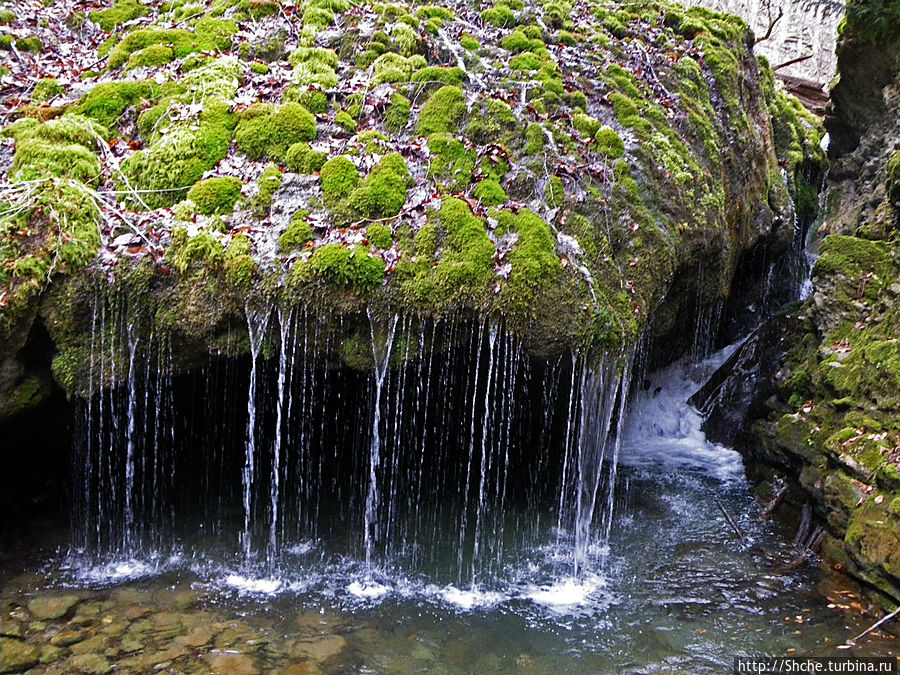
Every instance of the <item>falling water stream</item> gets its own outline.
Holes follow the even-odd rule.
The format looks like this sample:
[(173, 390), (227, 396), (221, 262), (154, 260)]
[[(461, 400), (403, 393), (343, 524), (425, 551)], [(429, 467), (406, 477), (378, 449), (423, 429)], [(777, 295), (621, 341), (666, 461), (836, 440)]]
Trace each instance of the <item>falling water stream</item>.
[[(459, 320), (435, 323), (401, 315), (366, 315), (330, 326), (311, 308), (247, 308), (248, 357), (211, 356), (206, 366), (185, 375), (172, 374), (170, 345), (154, 345), (152, 328), (129, 321), (126, 304), (100, 295), (94, 314), (91, 393), (77, 410), (74, 543), (43, 563), (40, 585), (78, 592), (115, 613), (118, 600), (169, 616), (174, 597), (190, 597), (180, 619), (186, 627), (201, 607), (211, 636), (165, 672), (194, 672), (185, 661), (246, 653), (264, 672), (311, 659), (327, 672), (722, 672), (737, 654), (826, 653), (852, 622), (817, 591), (829, 582), (814, 565), (790, 566), (797, 556), (782, 525), (753, 518), (762, 505), (750, 492), (738, 453), (705, 440), (699, 414), (686, 402), (731, 351), (675, 364), (655, 374), (641, 373), (643, 341), (635, 354), (566, 355), (546, 362), (530, 357), (502, 322)], [(138, 661), (118, 636), (103, 642), (125, 672)], [(32, 580), (14, 579), (3, 591), (6, 597), (39, 592)], [(716, 507), (724, 503), (747, 537), (738, 541)], [(222, 628), (230, 620), (254, 637), (238, 638)], [(150, 632), (143, 651), (170, 638)]]

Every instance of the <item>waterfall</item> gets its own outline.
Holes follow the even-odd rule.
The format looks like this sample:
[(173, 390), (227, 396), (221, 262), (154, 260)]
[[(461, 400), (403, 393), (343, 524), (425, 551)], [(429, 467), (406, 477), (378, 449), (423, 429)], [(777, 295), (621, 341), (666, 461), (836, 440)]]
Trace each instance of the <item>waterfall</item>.
[(260, 350), (264, 339), (270, 312), (255, 311), (248, 306), (246, 311), (251, 355), (251, 367), (247, 406), (248, 415), (245, 439), (245, 460), (242, 472), (244, 523), (241, 539), (245, 561), (249, 561), (252, 554), (251, 532), (253, 520), (253, 484), (255, 480), (257, 421), (256, 392)]
[(149, 560), (157, 567), (173, 556), (240, 561), (240, 574), (275, 579), (295, 568), (311, 550), (323, 561), (356, 560), (366, 579), (359, 593), (376, 592), (391, 571), (422, 575), (473, 593), (490, 592), (516, 561), (528, 561), (549, 545), (579, 574), (595, 570), (595, 544), (604, 544), (609, 536), (620, 432), (630, 380), (627, 354), (566, 355), (547, 361), (531, 357), (502, 321), (454, 318), (435, 322), (408, 315), (333, 317), (315, 307), (246, 307), (244, 324), (231, 328), (250, 349), (246, 360), (211, 351), (207, 363), (178, 376), (173, 373), (173, 344), (156, 338), (152, 321), (137, 317), (120, 298), (100, 294), (93, 310), (92, 347), (84, 403), (79, 406), (77, 551), (93, 560)]
[(380, 350), (378, 345), (379, 339), (376, 328), (376, 320), (371, 310), (368, 314), (370, 326), (374, 364), (374, 382), (375, 390), (369, 457), (368, 486), (365, 504), (364, 537), (366, 568), (371, 568), (374, 547), (379, 538), (378, 519), (379, 495), (377, 473), (381, 460), (381, 436), (380, 431), (382, 394), (387, 373), (398, 319), (397, 314), (390, 318), (387, 335)]

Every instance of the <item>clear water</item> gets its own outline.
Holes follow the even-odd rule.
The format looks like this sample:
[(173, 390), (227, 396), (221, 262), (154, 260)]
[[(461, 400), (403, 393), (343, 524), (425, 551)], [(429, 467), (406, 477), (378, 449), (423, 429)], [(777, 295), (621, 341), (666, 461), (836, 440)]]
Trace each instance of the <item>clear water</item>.
[[(853, 610), (858, 596), (845, 580), (827, 577), (815, 564), (789, 565), (798, 555), (787, 543), (792, 535), (781, 525), (756, 518), (763, 505), (749, 491), (738, 454), (707, 442), (700, 429), (700, 417), (685, 402), (728, 352), (724, 351), (698, 366), (679, 364), (651, 377), (636, 394), (623, 433), (608, 544), (592, 544), (577, 578), (572, 571), (573, 533), (559, 530), (555, 512), (511, 507), (504, 513), (508, 553), (485, 581), (475, 584), (448, 580), (438, 566), (422, 565), (413, 548), (398, 550), (390, 565), (367, 565), (360, 556), (343, 555), (340, 538), (300, 542), (282, 553), (277, 564), (248, 565), (240, 555), (217, 554), (214, 545), (195, 548), (207, 553), (85, 563), (76, 555), (61, 556), (43, 564), (40, 573), (14, 579), (3, 590), (3, 598), (22, 601), (48, 588), (73, 590), (115, 613), (119, 596), (166, 616), (172, 596), (190, 594), (190, 617), (199, 611), (212, 626), (233, 619), (252, 639), (222, 642), (223, 629), (210, 641), (152, 671), (201, 673), (212, 654), (246, 654), (260, 672), (275, 672), (297, 662), (296, 641), (340, 639), (340, 647), (317, 665), (325, 672), (388, 673), (729, 673), (734, 655), (836, 654), (835, 647), (874, 620)], [(890, 636), (874, 637), (852, 653), (894, 654)], [(134, 653), (118, 655), (114, 637), (109, 657), (124, 672), (137, 672)], [(742, 543), (721, 515), (717, 501), (725, 507), (747, 537)], [(166, 643), (171, 634), (149, 635), (146, 651)], [(456, 541), (441, 542), (447, 556), (456, 556)]]

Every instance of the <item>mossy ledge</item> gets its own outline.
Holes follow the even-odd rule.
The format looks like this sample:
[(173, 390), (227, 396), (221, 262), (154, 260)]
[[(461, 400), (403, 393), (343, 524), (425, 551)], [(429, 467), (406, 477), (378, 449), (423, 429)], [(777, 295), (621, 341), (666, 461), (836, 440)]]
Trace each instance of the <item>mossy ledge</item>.
[[(123, 297), (137, 325), (152, 321), (154, 338), (172, 345), (175, 362), (189, 368), (198, 354), (243, 351), (247, 303), (314, 306), (327, 315), (359, 315), (367, 307), (433, 319), (470, 315), (506, 323), (534, 357), (628, 349), (643, 332), (663, 341), (692, 321), (694, 308), (727, 299), (742, 252), (770, 238), (789, 240), (789, 200), (772, 198), (795, 188), (799, 168), (819, 164), (818, 125), (779, 91), (753, 54), (751, 32), (735, 17), (653, 1), (622, 4), (582, 0), (567, 12), (530, 2), (486, 6), (422, 7), (335, 2), (287, 14), (272, 4), (214, 2), (180, 18), (177, 3), (166, 8), (120, 1), (90, 14), (101, 29), (113, 33), (95, 55), (107, 70), (86, 75), (86, 86), (54, 86), (52, 102), (3, 130), (11, 160), (0, 235), (3, 337), (27, 335), (32, 322), (43, 322), (55, 343), (54, 376), (69, 395), (86, 392), (92, 324), (97, 295)], [(243, 22), (259, 23), (278, 43), (246, 44)], [(1, 341), (4, 360), (17, 359), (23, 339)], [(790, 168), (787, 184), (778, 180), (780, 163)], [(524, 24), (542, 14), (546, 30)]]

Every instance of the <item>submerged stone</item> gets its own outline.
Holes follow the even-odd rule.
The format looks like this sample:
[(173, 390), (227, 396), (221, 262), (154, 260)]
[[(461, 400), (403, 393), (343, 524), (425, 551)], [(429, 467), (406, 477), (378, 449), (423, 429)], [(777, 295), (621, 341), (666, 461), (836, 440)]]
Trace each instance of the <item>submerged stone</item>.
[(40, 657), (40, 650), (37, 646), (26, 643), (20, 640), (8, 638), (0, 638), (0, 673), (13, 673), (23, 671), (30, 667), (38, 664)]
[(34, 599), (28, 602), (27, 607), (32, 616), (41, 620), (49, 620), (62, 618), (80, 602), (78, 596), (66, 595), (64, 596), (42, 596)]

